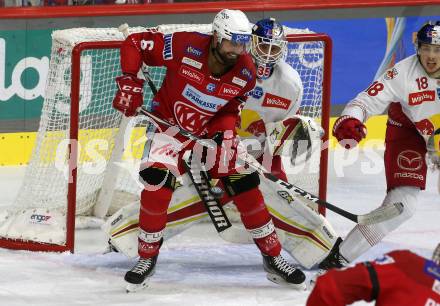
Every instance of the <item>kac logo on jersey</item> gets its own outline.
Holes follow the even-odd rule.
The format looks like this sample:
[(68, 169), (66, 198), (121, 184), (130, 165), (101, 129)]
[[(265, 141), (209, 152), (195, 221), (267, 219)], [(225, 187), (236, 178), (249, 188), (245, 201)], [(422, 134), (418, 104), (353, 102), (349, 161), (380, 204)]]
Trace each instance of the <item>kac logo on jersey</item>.
[(206, 87), (207, 91), (211, 93), (215, 91), (216, 85), (213, 83), (208, 83)]
[(257, 86), (249, 93), (250, 95), (251, 96), (256, 99), (260, 99), (263, 95), (264, 91), (263, 93), (263, 88), (259, 86)]
[(202, 55), (202, 51), (201, 50), (190, 45), (189, 44), (186, 48), (186, 53), (191, 54), (195, 56), (200, 57)]
[(188, 104), (180, 101), (177, 101), (174, 105), (174, 113), (179, 125), (190, 132), (194, 132), (198, 131), (198, 129), (206, 124), (212, 116), (210, 113), (203, 112)]
[(173, 58), (172, 48), (172, 44), (173, 34), (165, 34), (164, 36), (164, 40), (163, 59), (165, 60), (169, 60)]

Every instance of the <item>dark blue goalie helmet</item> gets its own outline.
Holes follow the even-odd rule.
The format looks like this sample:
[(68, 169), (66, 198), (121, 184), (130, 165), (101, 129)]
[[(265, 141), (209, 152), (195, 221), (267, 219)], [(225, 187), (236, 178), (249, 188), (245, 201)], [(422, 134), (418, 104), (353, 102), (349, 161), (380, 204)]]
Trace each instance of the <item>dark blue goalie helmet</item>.
[(440, 21), (433, 22), (431, 21), (421, 27), (421, 28), (417, 33), (416, 43), (416, 47), (419, 48), (422, 43), (427, 44), (440, 45)]
[(257, 66), (257, 77), (265, 79), (271, 75), (273, 67), (285, 56), (287, 49), (287, 43), (282, 25), (273, 18), (267, 18), (259, 21), (252, 27), (252, 40), (251, 53)]

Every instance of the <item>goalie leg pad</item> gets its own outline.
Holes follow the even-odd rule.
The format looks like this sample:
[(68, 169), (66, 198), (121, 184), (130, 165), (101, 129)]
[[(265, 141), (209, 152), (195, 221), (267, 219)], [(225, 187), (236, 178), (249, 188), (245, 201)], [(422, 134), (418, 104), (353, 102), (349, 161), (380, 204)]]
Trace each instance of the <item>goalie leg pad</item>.
[(142, 183), (146, 186), (162, 186), (170, 189), (174, 191), (176, 184), (176, 178), (168, 169), (152, 167), (148, 167), (140, 171), (139, 173)]
[(228, 195), (232, 197), (251, 190), (259, 186), (260, 182), (259, 176), (257, 172), (251, 172), (253, 173), (241, 174), (235, 174), (220, 178), (221, 179)]

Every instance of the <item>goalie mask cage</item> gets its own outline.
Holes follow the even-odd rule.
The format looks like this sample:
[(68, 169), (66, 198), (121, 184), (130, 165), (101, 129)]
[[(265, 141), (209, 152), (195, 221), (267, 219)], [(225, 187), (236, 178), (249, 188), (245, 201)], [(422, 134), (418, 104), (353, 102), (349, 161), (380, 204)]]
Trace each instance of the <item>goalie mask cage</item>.
[[(75, 215), (97, 215), (102, 216), (138, 199), (142, 187), (138, 181), (138, 169), (145, 139), (145, 133), (148, 122), (144, 115), (128, 119), (112, 108), (112, 100), (116, 91), (115, 77), (121, 74), (119, 60), (119, 49), (125, 37), (117, 28), (76, 28), (53, 32), (50, 64), (41, 119), (34, 149), (22, 185), (15, 202), (0, 213), (0, 247), (38, 251), (74, 251)], [(304, 86), (304, 93), (300, 109), (302, 115), (316, 118), (325, 130), (324, 141), (328, 140), (331, 58), (331, 40), (327, 35), (314, 33), (308, 30), (286, 28), (288, 42), (287, 62), (299, 72)], [(288, 177), (293, 183), (325, 199), (326, 193), (327, 167), (327, 149), (323, 147), (319, 159), (311, 159), (316, 165), (306, 165), (303, 172)], [(189, 31), (210, 32), (211, 25), (163, 25), (149, 30), (171, 33), (175, 31)], [(159, 88), (165, 72), (164, 67), (149, 67), (149, 73), (155, 85)], [(153, 96), (150, 89), (146, 84), (144, 97), (147, 106)], [(144, 28), (130, 28), (130, 33), (147, 30)]]

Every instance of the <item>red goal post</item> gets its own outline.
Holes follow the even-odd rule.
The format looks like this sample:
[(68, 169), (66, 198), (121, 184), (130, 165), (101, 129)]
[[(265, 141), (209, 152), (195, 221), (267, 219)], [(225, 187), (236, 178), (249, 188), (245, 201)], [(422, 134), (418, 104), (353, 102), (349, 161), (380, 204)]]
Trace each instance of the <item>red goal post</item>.
[[(137, 162), (140, 158), (147, 122), (141, 118), (130, 123), (111, 107), (111, 103), (116, 87), (113, 79), (119, 74), (119, 51), (123, 38), (117, 29), (80, 29), (54, 31), (53, 43), (45, 98), (40, 126), (30, 164), (27, 169), (19, 197), (0, 220), (0, 247), (38, 251), (74, 251), (75, 216), (95, 214), (97, 203), (110, 201), (115, 208), (137, 200), (141, 187), (135, 180), (137, 176)], [(327, 142), (329, 135), (329, 118), (332, 46), (331, 39), (326, 34), (316, 34), (307, 30), (287, 29), (289, 48), (286, 60), (299, 72), (305, 87), (301, 111), (303, 115), (314, 117), (321, 125), (325, 132), (319, 158), (319, 165), (309, 165), (319, 169), (317, 173), (301, 173), (288, 177), (297, 185), (325, 199), (327, 178)], [(153, 81), (159, 87), (164, 74), (163, 68), (150, 67)], [(145, 101), (151, 101), (151, 91), (146, 87)], [(174, 26), (163, 26), (160, 31), (175, 31)], [(191, 30), (203, 25), (189, 25)], [(179, 24), (178, 30), (185, 29)], [(137, 27), (134, 31), (144, 30)], [(99, 162), (105, 164), (100, 168)]]

